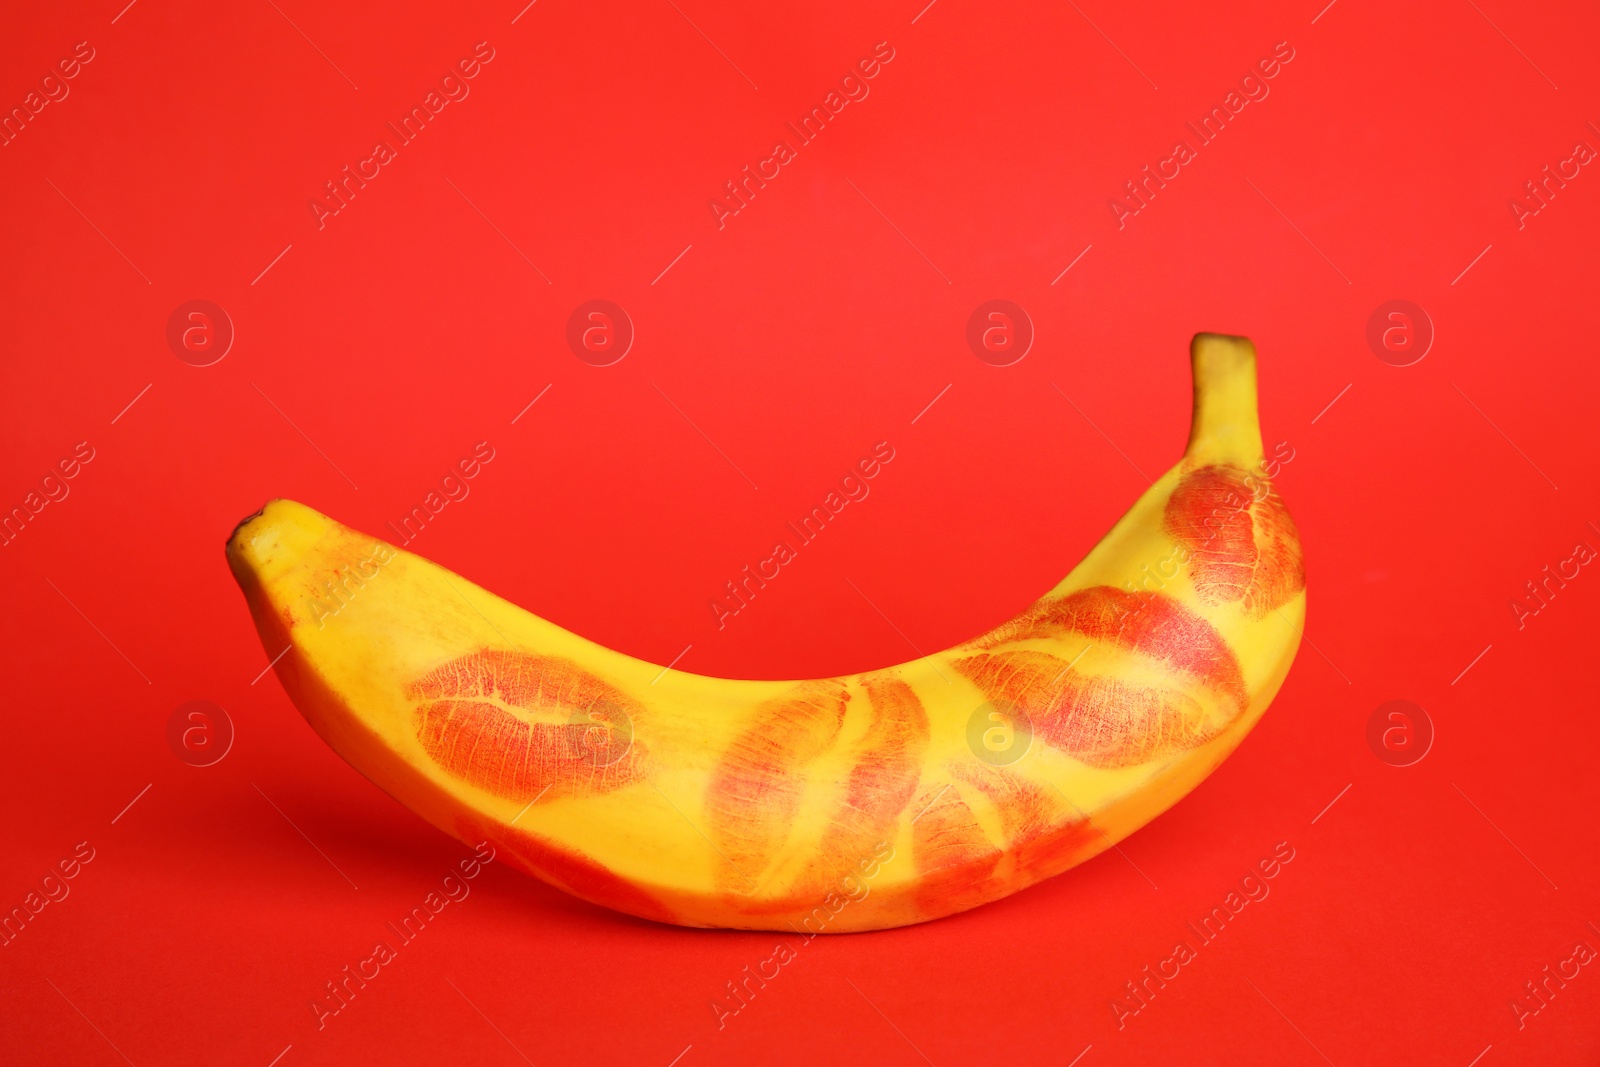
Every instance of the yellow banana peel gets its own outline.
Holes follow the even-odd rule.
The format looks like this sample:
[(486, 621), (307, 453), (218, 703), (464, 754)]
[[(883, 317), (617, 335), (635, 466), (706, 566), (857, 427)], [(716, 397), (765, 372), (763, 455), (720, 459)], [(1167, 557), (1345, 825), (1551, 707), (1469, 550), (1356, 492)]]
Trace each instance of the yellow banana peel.
[(1196, 402), (1188, 449), (1066, 578), (1020, 615), (965, 643), (928, 657), (853, 676), (793, 681), (729, 680), (670, 670), (600, 646), (520, 608), (425, 559), (348, 528), (300, 503), (277, 499), (236, 528), (226, 554), (285, 689), (321, 738), (370, 780), (440, 829), (472, 845), (487, 839), (507, 862), (582, 899), (645, 918), (689, 926), (828, 932), (872, 930), (938, 918), (1008, 895), (1087, 860), (1138, 829), (1190, 791), (1238, 745), (1280, 689), (1298, 647), (1307, 603), (1299, 535), (1266, 474), (1257, 416), (1255, 348), (1245, 338), (1201, 333), (1191, 345)]

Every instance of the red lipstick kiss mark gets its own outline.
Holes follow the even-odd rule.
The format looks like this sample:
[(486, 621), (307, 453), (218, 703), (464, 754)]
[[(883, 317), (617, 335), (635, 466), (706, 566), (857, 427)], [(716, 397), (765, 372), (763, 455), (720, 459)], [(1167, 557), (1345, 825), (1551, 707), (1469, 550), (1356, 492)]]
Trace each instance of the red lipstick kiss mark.
[(943, 915), (972, 907), (990, 898), (986, 883), (1005, 854), (989, 839), (970, 808), (952, 784), (926, 788), (917, 796), (914, 806), (920, 813), (913, 823), (912, 859), (919, 879), (914, 902), (923, 915)]
[(971, 761), (961, 761), (948, 764), (949, 772), (963, 783), (983, 794), (994, 806), (999, 817), (1006, 842), (1011, 846), (1032, 839), (1065, 817), (1068, 807), (1051, 787), (1030, 781), (1002, 768)]
[(1209, 604), (1239, 603), (1251, 618), (1260, 618), (1291, 599), (1305, 587), (1303, 559), (1297, 533), (1280, 496), (1268, 485), (1265, 493), (1256, 498), (1251, 487), (1259, 491), (1266, 482), (1238, 468), (1218, 465), (1200, 468), (1185, 475), (1164, 509), (1166, 528), (1189, 551), (1194, 584), (1202, 602)]
[(762, 873), (790, 836), (792, 822), (807, 789), (807, 767), (834, 744), (843, 720), (850, 693), (837, 680), (800, 683), (790, 695), (767, 703), (754, 713), (755, 722), (735, 739), (713, 770), (706, 797), (706, 816), (712, 841), (728, 865), (718, 876), (728, 893), (751, 893), (759, 886)]
[(889, 673), (866, 675), (860, 680), (871, 704), (872, 722), (859, 748), (860, 756), (850, 775), (844, 800), (834, 825), (852, 825), (876, 838), (865, 843), (869, 852), (897, 822), (901, 812), (909, 802), (916, 785), (929, 736), (927, 716), (921, 702), (907, 684)]
[(642, 712), (638, 703), (566, 659), (484, 649), (445, 663), (406, 688), (408, 697), (419, 700), (412, 716), (415, 732), (425, 752), (456, 778), (515, 802), (531, 801), (548, 791), (549, 797), (601, 795), (643, 779), (646, 749), (631, 733)]
[(1101, 585), (1041, 602), (1022, 615), (972, 643), (982, 650), (1035, 638), (1066, 639), (1078, 634), (1086, 643), (1115, 645), (1146, 656), (1167, 673), (1167, 680), (1150, 684), (1132, 683), (1116, 678), (1085, 676), (1069, 668), (1069, 662), (1046, 652), (1024, 649), (983, 652), (954, 661), (956, 668), (992, 698), (1007, 699), (1028, 714), (1035, 735), (1090, 765), (1111, 768), (1151, 761), (1196, 746), (1215, 736), (1249, 704), (1238, 660), (1214, 627), (1171, 597), (1160, 594), (1138, 594)]
[(995, 884), (989, 899), (993, 899), (1066, 869), (1086, 856), (1103, 836), (1075, 806), (1053, 785), (1035, 783), (1004, 768), (994, 767), (979, 762), (965, 761), (950, 768), (952, 775), (981, 792), (996, 808), (1005, 836), (1007, 861), (998, 867), (990, 880)]
[(1211, 624), (1173, 598), (1159, 594), (1141, 594), (1098, 585), (1065, 596), (1041, 600), (1023, 614), (970, 643), (969, 647), (984, 649), (1035, 638), (1061, 639), (1073, 634), (1082, 635), (1085, 644), (1112, 643), (1144, 653), (1171, 670), (1188, 674), (1243, 700), (1246, 696), (1242, 674), (1235, 654)]
[[(1221, 731), (1201, 703), (1178, 687), (1162, 688), (1128, 683), (1113, 677), (1085, 677), (1067, 671), (1067, 661), (1040, 651), (1018, 650), (975, 656), (955, 662), (955, 667), (989, 696), (1008, 700), (1029, 714), (1035, 736), (1092, 766), (1106, 768), (1132, 766), (1195, 747)], [(1240, 706), (1232, 704), (1229, 721)]]
[(873, 716), (864, 737), (855, 745), (855, 762), (818, 849), (807, 870), (782, 900), (760, 906), (761, 911), (809, 910), (846, 884), (845, 878), (859, 875), (863, 862), (871, 862), (882, 845), (892, 845), (898, 834), (899, 821), (917, 786), (929, 735), (926, 711), (913, 691), (900, 679), (886, 672), (861, 677)]

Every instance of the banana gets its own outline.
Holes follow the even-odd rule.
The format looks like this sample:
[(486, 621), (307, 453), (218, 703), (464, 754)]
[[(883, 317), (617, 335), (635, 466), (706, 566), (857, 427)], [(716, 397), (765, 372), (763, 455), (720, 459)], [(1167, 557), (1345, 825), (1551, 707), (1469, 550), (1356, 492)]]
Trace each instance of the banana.
[(1255, 349), (1245, 338), (1200, 333), (1193, 341), (1194, 417), (1187, 450), (1059, 585), (1015, 618), (937, 655), (854, 676), (795, 681), (733, 680), (700, 676), (633, 659), (564, 630), (419, 557), (348, 528), (301, 504), (277, 499), (237, 527), (226, 554), (281, 683), (316, 732), (357, 770), (434, 825), (470, 845), (488, 841), (509, 863), (579, 898), (640, 917), (687, 926), (834, 932), (887, 928), (942, 917), (1012, 894), (1106, 850), (1185, 796), (1241, 742), (1281, 687), (1299, 644), (1307, 600), (1298, 532), (1267, 476), (1257, 418)]

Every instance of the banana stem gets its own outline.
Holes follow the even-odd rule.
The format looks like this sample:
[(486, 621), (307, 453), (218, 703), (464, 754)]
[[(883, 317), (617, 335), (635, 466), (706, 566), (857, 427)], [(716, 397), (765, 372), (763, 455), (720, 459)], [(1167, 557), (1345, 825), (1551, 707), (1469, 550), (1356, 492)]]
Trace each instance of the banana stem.
[(1243, 337), (1200, 332), (1191, 342), (1194, 394), (1193, 420), (1186, 455), (1193, 461), (1204, 464), (1223, 463), (1247, 469), (1254, 468), (1264, 457), (1257, 408), (1256, 350), (1250, 340)]

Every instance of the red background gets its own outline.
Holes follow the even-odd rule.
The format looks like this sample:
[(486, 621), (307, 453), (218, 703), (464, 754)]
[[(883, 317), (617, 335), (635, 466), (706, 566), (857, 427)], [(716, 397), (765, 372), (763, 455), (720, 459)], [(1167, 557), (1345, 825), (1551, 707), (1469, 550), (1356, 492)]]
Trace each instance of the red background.
[[(1521, 1028), (1509, 1002), (1582, 939), (1600, 949), (1594, 704), (1575, 667), (1592, 658), (1600, 582), (1587, 567), (1519, 631), (1509, 601), (1582, 539), (1599, 548), (1592, 321), (1600, 176), (1584, 169), (1521, 229), (1508, 201), (1581, 140), (1600, 147), (1595, 12), (1505, 3), (1234, 5), (889, 3), (722, 5), (710, 1), (364, 4), (111, 2), (14, 9), (0, 49), (0, 106), (13, 107), (82, 39), (96, 56), (0, 155), (4, 385), (0, 399), (0, 506), (13, 508), (83, 439), (96, 457), (0, 554), (7, 695), (0, 904), (10, 910), (84, 839), (97, 856), (0, 956), (0, 1059), (12, 1063), (532, 1063), (1132, 1063), (1575, 1064), (1600, 1060), (1600, 969), (1587, 967)], [(953, 644), (1014, 613), (1058, 580), (1183, 448), (1188, 416), (1187, 340), (1196, 330), (1248, 333), (1260, 345), (1264, 436), (1296, 450), (1278, 482), (1304, 533), (1311, 593), (1308, 641), (1271, 713), (1207, 784), (1114, 852), (1009, 900), (920, 928), (819, 940), (719, 1032), (709, 1002), (776, 938), (656, 927), (575, 902), (497, 864), (321, 1032), (307, 1003), (422, 898), (464, 851), (372, 787), (313, 736), (270, 674), (221, 548), (236, 520), (283, 495), (380, 534), (481, 439), (497, 457), (412, 547), (545, 617), (636, 656), (711, 675), (804, 676), (854, 671)], [(707, 602), (881, 439), (898, 452), (861, 501), (720, 632)], [(870, 89), (720, 231), (706, 203), (882, 40), (896, 50)], [(1107, 202), (1283, 40), (1296, 55), (1226, 130), (1120, 231)], [(1120, 1030), (1110, 1003), (1281, 840), (1297, 854), (1256, 902)], [(322, 230), (307, 203), (484, 39), (496, 58)], [(962, 339), (971, 310), (991, 297), (1017, 301), (1037, 326), (1033, 351), (1007, 369), (980, 363)], [(566, 317), (592, 297), (620, 303), (638, 332), (624, 361), (596, 369), (566, 349)], [(198, 369), (167, 348), (167, 316), (192, 298), (221, 304), (238, 332), (226, 359)], [(1398, 369), (1367, 348), (1368, 314), (1397, 297), (1424, 307), (1438, 335), (1426, 359)], [(225, 707), (238, 736), (220, 764), (186, 766), (165, 740), (172, 710), (197, 698)], [(1421, 704), (1437, 734), (1421, 763), (1394, 768), (1368, 748), (1367, 719), (1391, 698)]]

